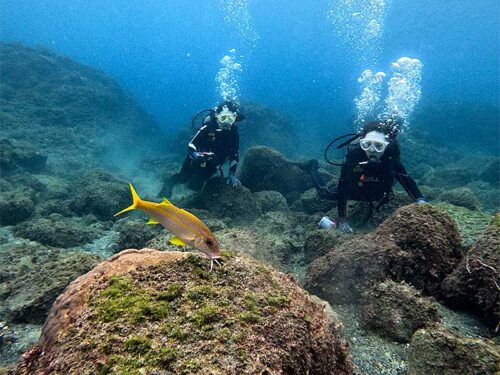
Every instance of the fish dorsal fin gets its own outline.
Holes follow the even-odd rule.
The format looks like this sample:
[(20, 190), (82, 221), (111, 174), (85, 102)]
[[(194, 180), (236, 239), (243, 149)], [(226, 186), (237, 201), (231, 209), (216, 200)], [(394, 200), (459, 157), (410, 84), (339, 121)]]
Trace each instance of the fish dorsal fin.
[(163, 197), (161, 204), (167, 204), (172, 205), (172, 204), (167, 198)]
[(159, 223), (156, 219), (152, 218), (150, 218), (146, 224), (150, 225), (159, 224)]
[(186, 246), (186, 243), (179, 238), (177, 237), (173, 237), (168, 241), (172, 244), (180, 246)]

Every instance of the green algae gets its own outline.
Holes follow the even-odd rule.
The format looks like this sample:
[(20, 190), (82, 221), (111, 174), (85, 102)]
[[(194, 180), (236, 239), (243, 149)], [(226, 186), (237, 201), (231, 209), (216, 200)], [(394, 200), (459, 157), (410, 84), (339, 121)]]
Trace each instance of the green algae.
[(116, 321), (126, 321), (134, 324), (141, 323), (148, 320), (157, 321), (167, 317), (170, 312), (169, 303), (164, 301), (152, 292), (146, 289), (140, 289), (134, 288), (132, 279), (125, 277), (113, 276), (110, 280), (109, 286), (105, 289), (92, 301), (91, 306), (95, 307), (96, 315), (97, 319), (105, 323)]

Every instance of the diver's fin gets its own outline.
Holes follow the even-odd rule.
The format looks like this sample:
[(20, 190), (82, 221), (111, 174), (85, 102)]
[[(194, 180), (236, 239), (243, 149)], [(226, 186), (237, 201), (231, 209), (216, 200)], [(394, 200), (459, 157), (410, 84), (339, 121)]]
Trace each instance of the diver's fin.
[(131, 183), (129, 183), (129, 186), (130, 188), (133, 201), (132, 205), (122, 210), (114, 215), (115, 216), (117, 216), (125, 212), (136, 209), (141, 201), (141, 200), (137, 193), (133, 187)]
[(156, 219), (152, 218), (150, 218), (146, 224), (152, 225), (156, 224), (160, 224), (159, 223)]
[(171, 243), (175, 245), (181, 246), (185, 246), (187, 244), (179, 238), (177, 237), (173, 237), (168, 241)]

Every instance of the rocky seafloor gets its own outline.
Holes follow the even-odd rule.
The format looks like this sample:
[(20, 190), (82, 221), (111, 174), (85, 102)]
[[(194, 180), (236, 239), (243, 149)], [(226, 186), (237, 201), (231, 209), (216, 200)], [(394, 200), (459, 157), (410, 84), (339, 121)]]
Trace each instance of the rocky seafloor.
[[(0, 121), (0, 371), (18, 373), (180, 373), (337, 374), (493, 374), (499, 371), (498, 323), (500, 319), (499, 236), (499, 155), (465, 154), (437, 148), (428, 142), (401, 141), (405, 162), (430, 204), (415, 206), (399, 189), (391, 203), (372, 215), (367, 204), (353, 202), (348, 209), (357, 233), (351, 236), (318, 228), (316, 224), (323, 215), (336, 216), (335, 202), (319, 199), (301, 160), (285, 158), (295, 136), (284, 116), (275, 113), (270, 127), (261, 125), (262, 113), (270, 110), (248, 103), (246, 127), (257, 131), (242, 131), (244, 157), (238, 175), (244, 186), (233, 189), (214, 177), (199, 194), (176, 188), (173, 202), (197, 215), (211, 228), (226, 253), (226, 264), (210, 274), (202, 257), (186, 258), (168, 241), (171, 235), (159, 226), (145, 225), (146, 217), (137, 212), (116, 220), (113, 215), (131, 203), (127, 181), (132, 181), (143, 198), (156, 201), (164, 179), (181, 165), (184, 150), (172, 147), (155, 122), (133, 103), (115, 82), (102, 73), (42, 49), (33, 49), (11, 44), (0, 44), (1, 63)], [(157, 249), (154, 259), (169, 258), (167, 265), (135, 258), (137, 268), (91, 277), (113, 260), (123, 257), (122, 249)], [(322, 164), (324, 177), (335, 178), (339, 172)], [(141, 146), (128, 143), (140, 128)], [(61, 324), (61, 312), (72, 313), (77, 315)]]

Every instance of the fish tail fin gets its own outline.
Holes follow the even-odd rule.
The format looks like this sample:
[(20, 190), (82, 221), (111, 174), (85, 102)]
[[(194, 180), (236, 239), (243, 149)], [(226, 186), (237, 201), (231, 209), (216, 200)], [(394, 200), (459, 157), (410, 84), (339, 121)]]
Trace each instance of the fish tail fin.
[(131, 183), (129, 183), (131, 193), (133, 201), (132, 205), (122, 210), (114, 215), (115, 216), (117, 216), (128, 211), (134, 210), (135, 209), (139, 207), (141, 200)]

